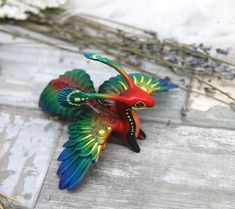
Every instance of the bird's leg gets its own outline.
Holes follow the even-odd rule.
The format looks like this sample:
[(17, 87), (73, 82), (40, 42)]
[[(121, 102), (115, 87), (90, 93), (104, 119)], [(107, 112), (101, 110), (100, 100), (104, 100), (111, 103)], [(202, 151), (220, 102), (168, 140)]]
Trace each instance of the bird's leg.
[(127, 141), (129, 145), (134, 152), (139, 153), (140, 152), (140, 148), (138, 144), (137, 145), (137, 141), (134, 135), (131, 135), (129, 132), (127, 135)]
[(144, 131), (143, 131), (141, 128), (137, 137), (138, 139), (142, 140), (146, 139), (146, 135)]

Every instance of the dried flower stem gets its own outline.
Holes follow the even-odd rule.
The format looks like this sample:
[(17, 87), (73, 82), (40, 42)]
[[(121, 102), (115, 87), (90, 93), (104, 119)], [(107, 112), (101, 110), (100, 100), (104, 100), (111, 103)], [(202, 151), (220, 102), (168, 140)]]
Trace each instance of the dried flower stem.
[(207, 82), (198, 76), (194, 75), (194, 77), (192, 77), (205, 84), (206, 84), (206, 85), (211, 87), (219, 92), (232, 100), (235, 101), (235, 98), (234, 98), (225, 92), (213, 85)]
[[(84, 14), (71, 16), (63, 19), (64, 10), (47, 10), (39, 17), (32, 16), (26, 21), (8, 22), (8, 23), (19, 26), (25, 29), (51, 37), (74, 46), (74, 44), (80, 47), (91, 47), (101, 50), (115, 58), (123, 64), (140, 71), (159, 77), (156, 73), (151, 72), (132, 60), (130, 59), (134, 56), (135, 57), (134, 61), (138, 61), (138, 60), (155, 63), (166, 67), (175, 73), (179, 71), (184, 75), (200, 82), (216, 90), (235, 102), (235, 98), (225, 92), (219, 88), (204, 80), (203, 77), (214, 76), (220, 76), (219, 72), (212, 71), (208, 71), (183, 63), (175, 63), (165, 59), (164, 47), (170, 47), (171, 50), (180, 51), (184, 57), (190, 56), (207, 60), (208, 59), (220, 63), (226, 64), (230, 66), (235, 66), (235, 65), (226, 61), (213, 57), (208, 53), (193, 49), (187, 45), (170, 40), (164, 40), (162, 41), (158, 39), (156, 33), (136, 27), (99, 17)], [(75, 53), (81, 52), (81, 48), (77, 50), (37, 38), (12, 31), (0, 29), (0, 31), (26, 38), (64, 50)], [(154, 48), (158, 48), (160, 55), (155, 54)], [(62, 18), (58, 18), (58, 16), (62, 16)]]

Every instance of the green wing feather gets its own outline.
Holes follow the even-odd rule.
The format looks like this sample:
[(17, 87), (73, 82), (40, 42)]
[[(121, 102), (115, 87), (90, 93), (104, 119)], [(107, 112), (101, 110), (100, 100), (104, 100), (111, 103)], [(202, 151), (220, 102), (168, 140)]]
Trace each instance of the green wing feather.
[(98, 115), (93, 112), (83, 112), (78, 118), (77, 122), (75, 122), (69, 126), (68, 135), (69, 133), (69, 140), (64, 144), (64, 148), (65, 148), (58, 158), (59, 161), (62, 161), (58, 170), (57, 173), (60, 177), (59, 189), (63, 189), (66, 188), (70, 190), (74, 189), (80, 182), (90, 166), (98, 161), (98, 159), (105, 147), (105, 144), (112, 130), (111, 124), (104, 120)]
[(86, 106), (87, 105), (85, 105), (78, 107), (67, 107), (67, 108), (61, 105), (58, 101), (58, 93), (64, 88), (75, 88), (81, 91), (87, 92), (94, 93), (95, 91), (94, 87), (89, 75), (83, 70), (79, 69), (73, 69), (75, 70), (68, 71), (63, 75), (59, 76), (59, 78), (53, 80), (49, 82), (49, 83), (42, 92), (40, 96), (39, 102), (39, 106), (43, 111), (48, 113), (55, 114), (62, 117), (76, 118)]
[[(170, 89), (175, 88), (178, 86), (174, 84), (165, 79), (156, 79), (149, 75), (145, 75), (136, 73), (134, 74), (129, 74), (130, 77), (133, 81), (135, 85), (136, 85), (146, 92), (151, 95), (154, 95), (156, 92), (167, 91)], [(127, 83), (124, 78), (120, 75), (113, 77), (103, 83), (99, 88), (99, 93), (104, 93), (112, 95), (120, 95), (125, 92), (124, 91), (128, 89), (128, 87)], [(107, 100), (102, 102), (107, 106), (111, 108), (114, 107), (115, 102), (113, 101)]]

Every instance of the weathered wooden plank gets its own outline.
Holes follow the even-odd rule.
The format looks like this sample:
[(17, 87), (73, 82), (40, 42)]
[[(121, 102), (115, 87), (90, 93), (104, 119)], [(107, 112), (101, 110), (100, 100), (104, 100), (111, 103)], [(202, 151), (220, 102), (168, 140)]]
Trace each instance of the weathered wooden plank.
[[(197, 93), (191, 93), (189, 97), (188, 109), (187, 116), (185, 119), (188, 123), (195, 125), (207, 126), (220, 127), (226, 128), (235, 129), (235, 113), (233, 109), (228, 105), (216, 100)], [(231, 96), (235, 98), (235, 84), (234, 80), (212, 79), (211, 84), (218, 87)], [(233, 102), (232, 100), (222, 94), (215, 91), (214, 96), (228, 103), (228, 104)], [(206, 86), (205, 86), (195, 81), (193, 83), (193, 88), (203, 92)], [(234, 53), (233, 56), (234, 58)]]
[[(91, 76), (94, 82), (95, 87), (97, 87), (105, 80), (112, 76), (118, 75), (115, 71), (101, 63), (93, 62), (88, 61), (83, 55), (66, 52), (44, 45), (32, 42), (20, 44), (12, 38), (12, 44), (1, 46), (0, 60), (1, 66), (0, 86), (1, 100), (1, 104), (29, 107), (37, 107), (38, 98), (42, 90), (50, 80), (55, 78), (66, 71), (76, 68), (85, 69)], [(0, 34), (0, 40), (1, 38), (1, 32)]]
[(201, 111), (198, 109), (194, 109), (189, 107), (189, 110), (185, 119), (185, 122), (192, 125), (196, 126), (200, 126), (215, 127), (229, 129), (234, 129), (235, 131), (235, 113), (232, 109), (228, 107), (225, 107), (218, 105), (215, 106), (206, 111)]
[[(67, 136), (65, 130), (55, 154), (38, 202), (37, 208), (144, 208), (234, 208), (235, 183), (234, 168), (234, 132), (229, 130), (200, 128), (184, 126), (165, 126), (146, 122), (144, 126), (149, 134), (148, 140), (141, 142), (142, 150), (141, 154), (136, 154), (122, 146), (114, 144), (109, 144), (96, 169), (89, 173), (79, 189), (73, 193), (57, 190), (58, 179), (55, 174), (58, 166), (56, 159)], [(22, 171), (11, 169), (15, 172), (0, 185), (0, 191), (15, 195), (30, 207), (37, 197), (40, 186), (54, 148), (54, 144), (60, 133), (60, 125), (44, 118), (36, 109), (38, 98), (41, 91), (50, 80), (70, 69), (77, 67), (87, 70), (94, 82), (96, 89), (105, 79), (118, 74), (104, 65), (92, 61), (88, 62), (83, 56), (57, 50), (47, 46), (26, 41), (28, 43), (20, 44), (19, 40), (0, 34), (0, 38), (14, 43), (10, 45), (1, 45), (0, 62), (2, 68), (0, 78), (0, 103), (14, 108), (7, 108), (2, 112), (9, 115), (10, 121), (4, 117), (0, 122), (5, 124), (1, 127), (3, 132), (16, 133), (11, 139), (7, 134), (0, 138), (4, 140), (4, 147), (23, 141), (20, 145), (29, 149), (30, 139), (53, 138), (50, 142), (46, 141), (48, 155), (43, 155), (45, 164), (43, 168), (37, 167), (40, 171), (36, 176), (26, 173), (35, 168), (25, 163), (32, 153), (38, 153), (34, 150), (30, 150), (29, 155), (25, 157), (21, 151), (12, 150), (14, 158), (22, 158), (25, 165), (20, 164)], [(182, 122), (180, 111), (185, 104), (186, 92), (178, 89), (167, 93), (159, 93), (156, 97), (156, 107), (140, 112), (141, 119), (153, 121), (164, 121)], [(224, 127), (230, 129), (234, 128), (234, 116), (230, 110), (212, 106), (212, 110), (195, 109), (195, 101), (197, 97), (189, 99), (194, 99), (194, 103), (190, 101), (189, 112), (184, 122), (192, 125)], [(0, 164), (6, 169), (0, 176), (1, 183), (8, 173), (8, 159), (3, 159)], [(168, 76), (178, 79), (163, 68), (151, 68), (163, 77)], [(18, 181), (20, 175), (25, 175), (25, 187), (19, 192), (23, 185)], [(34, 145), (40, 150), (45, 146), (44, 141)], [(13, 191), (9, 184), (12, 177), (15, 187), (17, 191)], [(48, 130), (43, 129), (48, 126), (53, 127)], [(38, 182), (36, 187), (30, 187)], [(41, 154), (36, 154), (40, 158)], [(200, 100), (198, 104), (204, 101)], [(15, 109), (21, 106), (19, 110)]]
[(235, 152), (234, 131), (215, 129), (199, 128), (187, 126), (180, 126), (174, 125), (168, 126), (144, 122), (143, 127), (149, 137), (144, 141), (139, 141), (141, 148), (141, 152), (137, 154), (123, 146), (111, 143), (109, 143), (98, 164), (97, 168), (92, 170), (81, 184), (76, 191), (72, 192), (58, 190), (58, 179), (56, 176), (56, 172), (58, 165), (56, 159), (67, 137), (66, 130), (62, 136), (40, 194), (36, 207), (38, 209), (55, 209), (61, 208), (66, 209), (79, 208), (94, 209), (92, 208), (122, 209), (163, 208), (167, 209), (196, 208), (231, 209), (235, 207), (234, 197), (235, 195)]
[(28, 111), (25, 109), (21, 109), (21, 114), (19, 110), (14, 111), (14, 108), (6, 109), (1, 107), (0, 118), (0, 191), (13, 196), (20, 200), (25, 206), (32, 207), (35, 203), (42, 185), (45, 176), (58, 138), (61, 133), (60, 123), (54, 123), (54, 122), (42, 117), (38, 117), (33, 111)]

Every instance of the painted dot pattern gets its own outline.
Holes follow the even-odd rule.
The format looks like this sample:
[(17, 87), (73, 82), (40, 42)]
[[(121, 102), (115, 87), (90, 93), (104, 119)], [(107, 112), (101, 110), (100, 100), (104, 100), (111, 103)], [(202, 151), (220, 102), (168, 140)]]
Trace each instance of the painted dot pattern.
[(126, 116), (130, 125), (130, 130), (129, 131), (131, 136), (133, 136), (135, 134), (136, 126), (134, 120), (134, 119), (131, 112), (131, 108), (127, 108), (125, 111)]
[[(87, 98), (82, 98), (78, 96), (80, 92), (79, 90), (75, 90), (73, 91), (67, 95), (66, 99), (67, 103), (73, 106), (80, 106), (82, 104), (87, 100), (89, 99)], [(77, 97), (73, 97), (75, 96), (77, 95)]]

